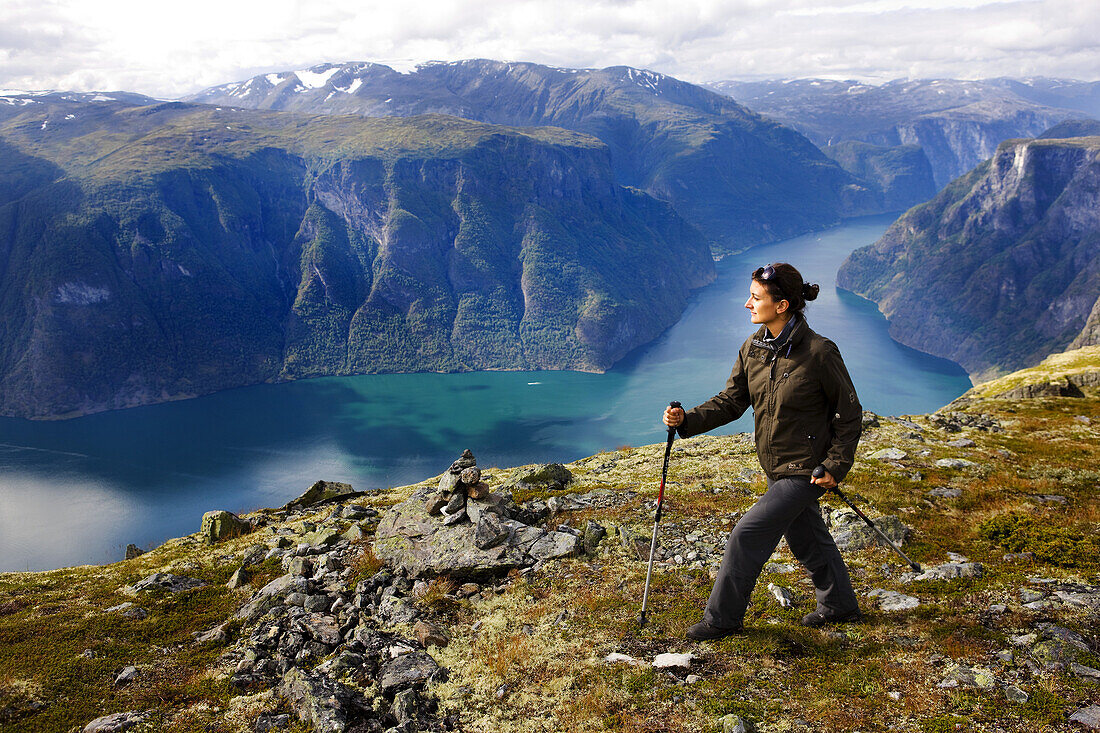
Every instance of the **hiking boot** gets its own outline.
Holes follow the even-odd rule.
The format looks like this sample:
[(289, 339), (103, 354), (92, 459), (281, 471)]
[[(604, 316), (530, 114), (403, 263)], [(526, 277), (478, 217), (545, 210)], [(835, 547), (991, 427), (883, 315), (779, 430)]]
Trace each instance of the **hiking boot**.
[(839, 613), (829, 610), (817, 610), (803, 617), (801, 622), (803, 626), (812, 627), (819, 627), (829, 624), (836, 624), (848, 622), (857, 623), (862, 621), (862, 615), (859, 609), (857, 608), (848, 611)]
[(700, 621), (690, 627), (686, 633), (686, 638), (691, 640), (700, 641), (715, 640), (738, 634), (743, 631), (743, 626), (739, 624), (733, 627), (717, 627), (712, 625), (705, 621)]

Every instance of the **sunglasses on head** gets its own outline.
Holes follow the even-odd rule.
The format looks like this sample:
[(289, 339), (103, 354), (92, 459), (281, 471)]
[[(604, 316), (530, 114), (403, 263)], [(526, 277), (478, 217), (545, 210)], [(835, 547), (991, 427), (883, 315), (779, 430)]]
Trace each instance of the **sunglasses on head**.
[(771, 281), (776, 275), (776, 271), (772, 265), (758, 268), (753, 272), (753, 278), (762, 281)]

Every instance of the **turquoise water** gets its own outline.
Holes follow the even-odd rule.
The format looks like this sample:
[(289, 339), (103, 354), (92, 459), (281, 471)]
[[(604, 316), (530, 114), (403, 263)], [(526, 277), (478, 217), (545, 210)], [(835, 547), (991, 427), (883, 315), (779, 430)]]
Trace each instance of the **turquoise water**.
[[(886, 322), (871, 303), (834, 289), (836, 270), (850, 251), (877, 240), (891, 219), (878, 217), (851, 221), (838, 228), (758, 248), (720, 262), (718, 282), (696, 293), (680, 323), (604, 375), (569, 372), (486, 372), (450, 375), (422, 374), (327, 378), (238, 389), (196, 399), (54, 422), (0, 419), (0, 570), (26, 570), (119, 560), (130, 541), (144, 547), (197, 530), (205, 510), (243, 511), (284, 504), (318, 479), (348, 481), (358, 489), (406, 484), (440, 473), (465, 448), (471, 448), (483, 467), (570, 460), (620, 446), (661, 442), (665, 433), (658, 417), (672, 398), (692, 406), (722, 388), (739, 345), (754, 330), (743, 307), (751, 269), (772, 261), (789, 260), (823, 288), (806, 313), (812, 328), (836, 341), (843, 353), (865, 408), (885, 415), (933, 411), (968, 389), (970, 380), (958, 365), (905, 348), (889, 339)], [(748, 416), (716, 432), (729, 433), (752, 429)]]

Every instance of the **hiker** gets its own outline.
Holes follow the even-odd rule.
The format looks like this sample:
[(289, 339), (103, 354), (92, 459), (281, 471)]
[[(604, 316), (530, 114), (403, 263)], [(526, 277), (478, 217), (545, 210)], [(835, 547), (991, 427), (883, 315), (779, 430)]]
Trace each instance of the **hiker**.
[[(788, 263), (776, 263), (753, 271), (747, 308), (759, 330), (742, 345), (725, 388), (712, 399), (685, 412), (682, 408), (667, 407), (662, 421), (686, 439), (738, 419), (751, 406), (754, 411), (757, 454), (767, 479), (767, 490), (742, 518), (732, 531), (702, 620), (689, 628), (687, 638), (695, 640), (716, 639), (742, 632), (744, 615), (759, 574), (783, 536), (795, 557), (808, 569), (816, 590), (817, 608), (801, 620), (807, 626), (862, 620), (846, 566), (821, 516), (818, 498), (844, 478), (852, 466), (862, 427), (862, 407), (836, 344), (810, 330), (804, 316), (806, 301), (816, 299), (820, 286), (805, 283), (799, 271)], [(810, 475), (819, 464), (826, 470), (819, 479)]]

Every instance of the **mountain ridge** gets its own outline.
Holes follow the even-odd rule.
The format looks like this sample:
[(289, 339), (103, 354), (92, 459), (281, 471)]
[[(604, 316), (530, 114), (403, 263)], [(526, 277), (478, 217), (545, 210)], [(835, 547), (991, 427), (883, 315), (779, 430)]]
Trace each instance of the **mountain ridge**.
[(1001, 78), (973, 81), (950, 79), (897, 79), (880, 84), (819, 79), (795, 79), (748, 82), (715, 82), (706, 85), (799, 130), (835, 159), (833, 147), (851, 141), (877, 146), (883, 155), (902, 146), (917, 146), (922, 150), (933, 172), (933, 188), (912, 190), (905, 208), (923, 202), (944, 186), (994, 154), (998, 144), (1008, 139), (1036, 137), (1052, 126), (1076, 118), (1100, 115), (1100, 82), (1037, 79), (1019, 80)]
[(834, 224), (843, 216), (881, 211), (881, 203), (862, 181), (838, 167), (800, 134), (765, 118), (719, 94), (656, 72), (621, 66), (598, 69), (564, 69), (536, 64), (477, 59), (422, 65), (413, 73), (400, 73), (384, 65), (364, 63), (322, 64), (304, 72), (317, 86), (304, 85), (296, 72), (260, 75), (245, 81), (219, 86), (186, 98), (192, 102), (336, 114), (401, 116), (433, 111), (500, 125), (553, 125), (593, 135), (608, 144), (618, 181), (670, 202), (681, 215), (714, 241), (717, 255)]

